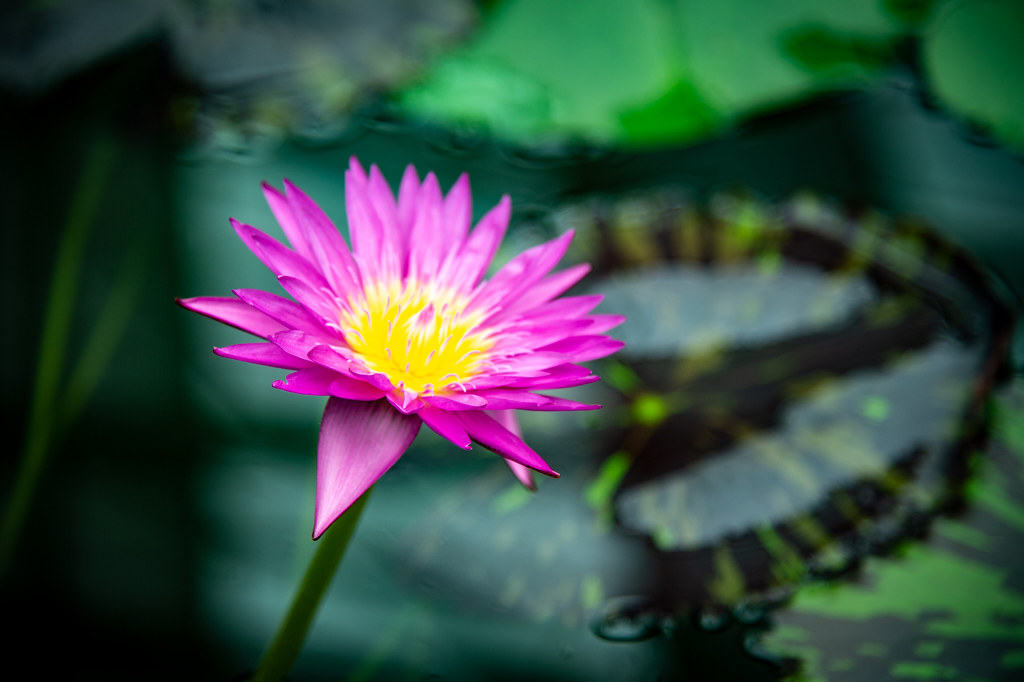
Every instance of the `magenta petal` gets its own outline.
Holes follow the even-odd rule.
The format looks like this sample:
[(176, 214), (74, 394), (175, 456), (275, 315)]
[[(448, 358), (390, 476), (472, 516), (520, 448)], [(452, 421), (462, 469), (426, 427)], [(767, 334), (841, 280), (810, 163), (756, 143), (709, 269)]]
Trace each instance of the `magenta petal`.
[(303, 236), (291, 207), (285, 195), (267, 182), (263, 182), (262, 187), (266, 201), (279, 225), (282, 229), (290, 244), (296, 252), (311, 260), (311, 252)]
[(348, 210), (350, 239), (364, 281), (390, 281), (400, 275), (403, 252), (399, 239), (398, 214), (394, 196), (377, 167), (371, 165), (369, 179), (362, 173), (361, 169), (351, 165), (346, 175), (346, 203)]
[(298, 278), (285, 275), (276, 277), (280, 284), (295, 300), (312, 314), (317, 315), (322, 323), (326, 325), (327, 321), (336, 321), (341, 307), (338, 301), (330, 291), (325, 289), (315, 289), (304, 281)]
[(468, 174), (463, 173), (456, 181), (443, 201), (443, 207), (442, 226), (446, 233), (445, 239), (448, 245), (453, 247), (464, 240), (469, 229), (472, 210), (472, 199)]
[(201, 314), (249, 333), (265, 338), (284, 329), (282, 324), (256, 309), (244, 301), (231, 297), (197, 297), (193, 298), (176, 299), (177, 303), (187, 309)]
[(377, 400), (385, 396), (385, 392), (377, 388), (366, 382), (335, 374), (335, 379), (331, 383), (328, 390), (330, 395), (340, 398), (365, 401), (370, 400)]
[(400, 386), (397, 391), (390, 391), (385, 394), (385, 398), (390, 402), (395, 409), (404, 414), (411, 414), (416, 413), (426, 406), (426, 403), (413, 391), (404, 388)]
[(329, 288), (327, 281), (315, 266), (306, 259), (268, 235), (250, 226), (231, 218), (231, 223), (242, 240), (253, 252), (275, 275), (295, 277), (318, 289), (325, 289)]
[(316, 366), (298, 371), (288, 375), (285, 380), (278, 380), (273, 383), (274, 388), (304, 395), (330, 395), (330, 388), (332, 384), (338, 377), (336, 373), (323, 367)]
[[(526, 314), (533, 318), (535, 308), (543, 305), (558, 306), (563, 305), (562, 301), (573, 301), (590, 297), (577, 297), (553, 300), (557, 296), (566, 291), (590, 271), (590, 266), (586, 264), (578, 264), (551, 275), (529, 288), (503, 309), (496, 319), (502, 319), (529, 311)], [(600, 301), (604, 296), (594, 295)]]
[(420, 190), (414, 220), (409, 238), (409, 255), (408, 268), (409, 276), (415, 281), (426, 281), (435, 277), (438, 272), (446, 250), (450, 245), (444, 241), (442, 223), (442, 196), (436, 177), (431, 173), (426, 176)]
[(457, 411), (479, 409), (487, 405), (487, 401), (483, 398), (473, 393), (451, 393), (451, 394), (428, 396), (424, 396), (423, 400), (429, 404), (440, 409), (451, 411)]
[(550, 398), (523, 390), (498, 390), (481, 391), (479, 395), (485, 399), (488, 411), (494, 410), (501, 411), (517, 409), (538, 410), (543, 410), (545, 405), (551, 402)]
[(501, 359), (496, 363), (502, 366), (502, 371), (513, 373), (529, 373), (535, 371), (545, 370), (573, 359), (562, 353), (539, 351), (535, 351)]
[(603, 295), (587, 295), (560, 298), (541, 304), (526, 312), (522, 313), (522, 319), (534, 322), (583, 318), (603, 300)]
[(553, 477), (559, 477), (558, 473), (552, 470), (543, 459), (520, 439), (485, 413), (478, 410), (453, 413), (460, 421), (471, 438), (485, 447), (494, 451), (503, 457)]
[(214, 353), (223, 357), (260, 365), (287, 369), (301, 369), (311, 367), (312, 363), (288, 353), (272, 343), (259, 342), (261, 343), (244, 343), (224, 347), (214, 348)]
[(551, 351), (570, 356), (574, 362), (584, 362), (604, 357), (618, 351), (625, 345), (622, 341), (599, 335), (590, 335), (567, 338), (543, 347), (543, 352)]
[(304, 359), (308, 358), (310, 351), (317, 346), (330, 344), (332, 340), (321, 335), (295, 330), (287, 330), (273, 335), (268, 340), (287, 353)]
[(351, 360), (334, 348), (327, 345), (321, 345), (313, 348), (308, 352), (307, 356), (312, 361), (346, 375), (352, 375)]
[(426, 404), (417, 414), (427, 425), (433, 431), (464, 450), (471, 450), (471, 440), (459, 420), (451, 412)]
[(622, 315), (607, 314), (589, 315), (587, 319), (591, 320), (591, 325), (587, 331), (591, 334), (598, 334), (609, 330), (625, 322), (626, 317)]
[(536, 491), (536, 484), (534, 480), (532, 470), (510, 459), (505, 458), (504, 460), (517, 479), (523, 486), (532, 491)]
[(572, 366), (584, 371), (577, 374), (549, 374), (548, 376), (524, 379), (521, 384), (514, 384), (518, 387), (533, 389), (552, 389), (573, 387), (593, 383), (600, 380), (600, 376), (591, 373), (585, 368), (577, 366)]
[(416, 203), (420, 185), (416, 168), (410, 164), (404, 172), (400, 185), (397, 206), (398, 224), (402, 242), (407, 244), (415, 217)]
[[(517, 416), (513, 410), (499, 410), (488, 412), (492, 418), (518, 438), (522, 438)], [(536, 491), (536, 484), (534, 480), (532, 470), (518, 463), (508, 459), (504, 459), (506, 463), (519, 482), (531, 491)]]
[(558, 262), (564, 254), (575, 233), (570, 230), (555, 239), (543, 244), (528, 249), (514, 258), (497, 272), (494, 277), (482, 285), (481, 289), (473, 297), (472, 306), (478, 309), (485, 310), (507, 307), (518, 309), (524, 306), (523, 294), (546, 275)]
[(570, 319), (563, 321), (553, 321), (545, 324), (514, 326), (501, 335), (490, 352), (497, 354), (518, 354), (536, 349), (545, 350), (554, 349), (554, 345), (567, 339), (578, 337), (589, 331), (590, 325), (589, 320)]
[(582, 403), (558, 397), (532, 393), (524, 390), (492, 390), (480, 392), (482, 396), (486, 398), (488, 411), (493, 410), (507, 410), (518, 409), (536, 411), (568, 411), (597, 409), (601, 406)]
[(367, 369), (359, 366), (354, 362), (349, 368), (353, 376), (360, 378), (386, 393), (390, 393), (396, 389), (389, 379), (386, 374)]
[(317, 320), (313, 318), (305, 308), (295, 302), (265, 291), (253, 289), (238, 289), (233, 292), (240, 299), (249, 305), (278, 321), (287, 328), (314, 329), (320, 326)]
[(489, 266), (506, 232), (511, 213), (511, 201), (507, 195), (481, 219), (460, 250), (458, 256), (446, 270), (443, 280), (468, 292), (476, 285)]
[(301, 234), (305, 248), (302, 252), (310, 262), (315, 263), (337, 293), (349, 292), (357, 286), (356, 277), (357, 269), (347, 245), (332, 221), (312, 199), (289, 181), (285, 179), (287, 198)]
[(422, 422), (418, 417), (403, 415), (392, 408), (387, 401), (381, 400), (370, 402), (346, 400), (332, 397), (328, 400), (321, 426), (318, 449), (316, 497), (313, 538), (317, 539), (338, 518), (403, 455), (414, 439)]
[(583, 403), (556, 396), (540, 395), (547, 401), (535, 407), (523, 407), (518, 409), (545, 411), (583, 411), (600, 409), (601, 405)]

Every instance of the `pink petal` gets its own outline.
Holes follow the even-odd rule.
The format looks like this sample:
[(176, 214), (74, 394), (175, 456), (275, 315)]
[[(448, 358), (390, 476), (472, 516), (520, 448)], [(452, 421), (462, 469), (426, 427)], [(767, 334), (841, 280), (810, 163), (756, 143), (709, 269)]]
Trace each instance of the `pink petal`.
[(310, 360), (335, 371), (348, 376), (352, 376), (352, 360), (337, 349), (331, 346), (325, 345), (314, 346), (306, 355)]
[(285, 180), (287, 198), (306, 246), (304, 254), (309, 261), (315, 264), (328, 280), (336, 293), (343, 295), (358, 288), (358, 271), (347, 245), (332, 221), (312, 199), (289, 181)]
[(328, 368), (321, 366), (316, 366), (290, 374), (285, 380), (273, 382), (274, 387), (279, 389), (301, 394), (314, 395), (328, 395), (351, 400), (377, 400), (384, 397), (384, 392), (363, 381), (344, 376)]
[(522, 319), (534, 323), (553, 320), (580, 319), (600, 304), (604, 297), (600, 295), (563, 297), (540, 304), (527, 311), (522, 313)]
[(305, 308), (295, 302), (265, 291), (252, 289), (238, 289), (233, 291), (237, 297), (249, 305), (278, 321), (287, 328), (314, 329), (321, 327), (319, 322), (313, 318)]
[(369, 402), (346, 400), (332, 397), (328, 400), (322, 421), (318, 448), (316, 496), (313, 537), (317, 539), (338, 518), (403, 455), (414, 439), (422, 422), (420, 418), (400, 414), (383, 400)]
[(486, 399), (472, 393), (450, 393), (445, 395), (424, 396), (422, 399), (427, 403), (437, 408), (449, 411), (457, 411), (479, 409), (487, 405)]
[(546, 376), (524, 379), (521, 385), (531, 389), (549, 389), (573, 387), (592, 383), (600, 380), (600, 376), (590, 373), (589, 369), (575, 365), (568, 366), (580, 371), (576, 373), (562, 372), (558, 373), (551, 371), (559, 368), (552, 368)]
[(300, 229), (292, 208), (285, 195), (266, 181), (261, 184), (268, 205), (290, 244), (295, 251), (307, 259), (312, 260), (312, 254)]
[(505, 357), (495, 360), (495, 364), (504, 372), (517, 374), (545, 370), (572, 360), (562, 353), (538, 351), (534, 351), (513, 356)]
[(597, 381), (601, 378), (591, 373), (588, 368), (566, 363), (536, 373), (531, 376), (498, 373), (475, 378), (470, 383), (475, 392), (484, 393), (489, 389), (500, 388), (559, 388), (581, 385)]
[(397, 390), (386, 392), (385, 397), (392, 405), (395, 409), (404, 414), (412, 414), (421, 410), (426, 404), (423, 400), (419, 398), (417, 393), (405, 388), (400, 384)]
[(591, 325), (587, 331), (592, 334), (598, 334), (609, 330), (625, 322), (627, 318), (622, 315), (606, 314), (590, 315), (587, 319), (591, 320)]
[(442, 201), (441, 192), (436, 178), (431, 172), (426, 177), (420, 189), (414, 222), (409, 237), (409, 250), (408, 271), (410, 279), (414, 281), (426, 281), (431, 279), (438, 273), (443, 258), (449, 245), (442, 240)]
[(560, 475), (553, 471), (542, 458), (511, 432), (481, 410), (452, 412), (473, 440), (502, 456), (515, 462), (553, 477)]
[(294, 277), (303, 281), (317, 289), (328, 289), (329, 285), (321, 273), (307, 260), (268, 235), (250, 226), (231, 218), (231, 223), (242, 240), (265, 265), (276, 275)]
[[(538, 307), (548, 303), (558, 304), (554, 299), (575, 284), (590, 271), (590, 265), (585, 263), (575, 265), (551, 275), (520, 294), (516, 300), (505, 306), (500, 314), (496, 316), (495, 321), (522, 313), (531, 316)], [(590, 297), (571, 297), (563, 300), (572, 300), (585, 299)], [(597, 295), (599, 303), (604, 296)]]
[[(403, 244), (408, 242), (414, 221), (420, 184), (416, 169), (411, 164), (405, 168), (398, 195), (397, 209), (399, 233)], [(403, 276), (408, 272), (402, 272)]]
[(507, 229), (511, 211), (511, 201), (507, 195), (502, 197), (501, 201), (482, 218), (457, 254), (446, 268), (442, 276), (444, 281), (463, 291), (470, 291), (479, 281), (490, 265)]
[(443, 201), (442, 218), (442, 226), (445, 231), (445, 241), (451, 249), (462, 243), (468, 233), (471, 219), (472, 206), (470, 185), (468, 175), (463, 173), (456, 181)]
[(600, 409), (602, 405), (583, 403), (556, 396), (541, 395), (541, 397), (546, 398), (546, 402), (535, 407), (522, 407), (517, 409), (535, 410), (544, 411), (584, 411)]
[(371, 166), (369, 179), (355, 161), (346, 174), (346, 203), (348, 214), (350, 236), (363, 281), (388, 281), (399, 277), (402, 270), (403, 250), (398, 227), (398, 212), (392, 192), (376, 166)]
[(581, 386), (599, 381), (601, 378), (586, 368), (570, 364), (570, 367), (580, 370), (578, 374), (553, 374), (549, 371), (539, 373), (535, 376), (524, 376), (505, 374), (500, 374), (477, 378), (471, 381), (473, 391), (481, 395), (485, 395), (487, 391), (499, 388), (536, 390), (542, 388), (568, 388), (572, 386)]
[(214, 348), (214, 353), (222, 357), (238, 360), (255, 364), (286, 369), (301, 369), (311, 367), (312, 363), (288, 353), (272, 343), (262, 343), (237, 344), (224, 347)]
[(333, 293), (326, 289), (315, 289), (308, 283), (296, 277), (282, 275), (277, 278), (282, 287), (301, 305), (318, 318), (322, 325), (326, 326), (330, 322), (337, 322), (342, 306)]
[(464, 450), (471, 450), (471, 439), (457, 418), (448, 411), (433, 406), (428, 403), (417, 414), (431, 430)]
[(196, 297), (175, 300), (179, 305), (187, 309), (201, 314), (249, 333), (265, 338), (284, 329), (283, 325), (241, 300), (231, 297)]
[(525, 323), (513, 327), (500, 334), (489, 352), (494, 354), (509, 353), (519, 353), (536, 349), (548, 350), (550, 345), (560, 341), (582, 335), (589, 330), (591, 323), (586, 319), (571, 319), (563, 321), (553, 321), (539, 324)]
[(274, 388), (299, 394), (310, 395), (329, 395), (331, 385), (339, 375), (318, 365), (289, 374), (284, 380), (278, 380), (273, 383)]
[(478, 395), (485, 400), (488, 411), (503, 411), (515, 409), (540, 410), (551, 401), (548, 397), (532, 393), (525, 390), (510, 390), (494, 389), (485, 391), (480, 391)]
[(597, 409), (601, 406), (581, 403), (558, 397), (534, 393), (524, 390), (504, 390), (481, 391), (480, 395), (486, 399), (488, 411), (517, 409), (537, 411), (569, 411)]
[(359, 364), (354, 362), (349, 367), (353, 376), (366, 381), (384, 392), (389, 393), (396, 389), (386, 374), (367, 369)]
[(604, 357), (620, 350), (625, 344), (621, 341), (606, 336), (592, 335), (569, 338), (544, 346), (542, 350), (563, 354), (570, 356), (573, 362), (584, 362)]
[(523, 486), (532, 491), (536, 491), (537, 488), (533, 476), (532, 470), (516, 462), (506, 458), (504, 460), (517, 479)]
[(516, 309), (522, 306), (518, 299), (550, 271), (563, 256), (574, 235), (573, 231), (569, 230), (558, 238), (524, 251), (508, 263), (491, 279), (485, 283), (473, 297), (471, 307), (484, 310), (500, 309), (512, 306)]
[[(498, 410), (489, 413), (498, 423), (509, 431), (518, 438), (522, 439), (521, 432), (515, 412), (511, 410)], [(536, 485), (533, 476), (532, 470), (518, 463), (508, 459), (504, 460), (519, 481), (527, 488), (532, 491), (536, 491)]]
[(340, 398), (365, 401), (370, 400), (377, 400), (386, 396), (385, 392), (364, 381), (362, 381), (345, 376), (335, 375), (335, 379), (330, 385), (328, 391), (330, 395)]
[(310, 352), (316, 347), (322, 345), (330, 345), (333, 340), (322, 335), (298, 330), (288, 330), (272, 335), (268, 340), (287, 353), (304, 359), (308, 358)]

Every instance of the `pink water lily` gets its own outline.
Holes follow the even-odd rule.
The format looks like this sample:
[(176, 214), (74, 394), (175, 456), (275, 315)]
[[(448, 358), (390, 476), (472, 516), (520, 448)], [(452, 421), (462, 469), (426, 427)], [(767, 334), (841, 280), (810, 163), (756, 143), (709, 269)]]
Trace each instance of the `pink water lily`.
[(292, 248), (246, 224), (230, 221), (240, 238), (273, 273), (293, 300), (260, 290), (237, 289), (232, 297), (200, 297), (179, 300), (182, 306), (260, 337), (261, 341), (213, 349), (220, 356), (293, 371), (273, 386), (294, 393), (329, 396), (320, 431), (313, 538), (317, 538), (399, 459), (413, 441), (422, 423), (464, 450), (476, 442), (504, 457), (520, 482), (532, 488), (531, 469), (557, 478), (558, 474), (522, 440), (514, 410), (585, 410), (599, 407), (536, 392), (586, 384), (599, 379), (579, 363), (612, 354), (623, 344), (603, 334), (623, 321), (622, 316), (591, 314), (601, 295), (559, 297), (589, 272), (585, 263), (550, 274), (570, 244), (572, 232), (520, 253), (489, 279), (483, 279), (509, 224), (511, 204), (507, 195), (471, 229), (471, 196), (468, 178), (464, 174), (444, 196), (433, 173), (421, 181), (412, 165), (405, 170), (397, 199), (375, 165), (368, 175), (354, 158), (346, 174), (346, 203), (351, 249), (326, 214), (304, 193), (286, 180), (284, 192), (264, 183), (264, 195)]

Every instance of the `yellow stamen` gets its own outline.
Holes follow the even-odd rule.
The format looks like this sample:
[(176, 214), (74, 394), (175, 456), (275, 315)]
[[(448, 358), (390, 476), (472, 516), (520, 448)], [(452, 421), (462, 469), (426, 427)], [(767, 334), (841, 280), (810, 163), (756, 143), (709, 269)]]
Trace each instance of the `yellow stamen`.
[(495, 344), (488, 334), (477, 329), (482, 315), (465, 312), (466, 298), (460, 295), (413, 283), (370, 286), (360, 295), (349, 300), (349, 312), (341, 313), (340, 326), (344, 331), (345, 340), (370, 370), (385, 373), (395, 386), (401, 384), (407, 389), (416, 393), (430, 395), (439, 387), (465, 383), (480, 372), (487, 363), (487, 351)]

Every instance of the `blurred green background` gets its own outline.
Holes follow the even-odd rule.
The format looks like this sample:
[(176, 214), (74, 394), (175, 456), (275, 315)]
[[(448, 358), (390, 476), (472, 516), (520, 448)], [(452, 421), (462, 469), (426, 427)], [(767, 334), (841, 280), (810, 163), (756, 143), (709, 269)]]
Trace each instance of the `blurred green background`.
[[(595, 281), (637, 305), (630, 319), (664, 318), (669, 339), (683, 339), (688, 295), (785, 319), (806, 301), (775, 290), (677, 279), (630, 300), (631, 282), (672, 261), (658, 229), (663, 189), (680, 193), (718, 241), (734, 225), (791, 231), (796, 220), (780, 209), (796, 195), (843, 215), (852, 243), (869, 224), (907, 218), (896, 244), (918, 229), (970, 254), (987, 274), (964, 311), (1018, 309), (1024, 292), (1024, 3), (1010, 0), (771, 0), (554, 0), (303, 2), (24, 0), (8, 11), (0, 27), (4, 232), (4, 416), (10, 435), (0, 472), (4, 505), (3, 612), (13, 621), (7, 656), (35, 672), (79, 679), (235, 679), (252, 669), (281, 616), (310, 554), (315, 448), (322, 401), (271, 390), (279, 372), (218, 359), (209, 350), (245, 336), (175, 307), (175, 296), (220, 295), (245, 287), (276, 290), (272, 277), (232, 234), (228, 216), (275, 232), (258, 184), (290, 178), (344, 225), (343, 172), (352, 154), (396, 183), (407, 163), (437, 174), (444, 188), (468, 171), (478, 217), (507, 192), (513, 198), (513, 228), (498, 261), (572, 223), (573, 207), (606, 201), (611, 229), (584, 211), (575, 257), (596, 262)], [(633, 435), (670, 424), (659, 410), (683, 410), (701, 433), (719, 415), (658, 401), (668, 396), (722, 395), (725, 412), (743, 395), (701, 350), (697, 369), (658, 394), (640, 350), (595, 368), (609, 379), (593, 393), (608, 409), (589, 415), (526, 415), (523, 429), (534, 448), (568, 474), (525, 496), (491, 455), (456, 452), (426, 432), (380, 485), (293, 676), (293, 680), (498, 679), (900, 679), (1012, 680), (1024, 671), (1024, 451), (1019, 342), (1004, 357), (987, 311), (971, 373), (955, 377), (985, 404), (987, 438), (966, 438), (958, 416), (928, 430), (955, 444), (970, 470), (947, 473), (956, 501), (922, 502), (921, 528), (893, 532), (893, 542), (855, 544), (877, 530), (873, 515), (841, 542), (853, 558), (834, 577), (811, 570), (832, 545), (826, 540), (785, 577), (770, 563), (771, 589), (737, 588), (724, 605), (691, 603), (680, 586), (729, 575), (690, 558), (663, 562), (654, 540), (622, 527), (621, 493), (660, 474), (639, 472)], [(770, 527), (769, 511), (726, 484), (712, 501), (745, 508), (750, 528)], [(904, 398), (863, 403), (858, 438)], [(927, 303), (947, 293), (889, 263)], [(904, 399), (928, 403), (951, 388), (936, 381)], [(668, 460), (689, 447), (684, 430), (663, 437)], [(728, 251), (709, 247), (698, 260), (712, 270)], [(644, 339), (647, 331), (634, 321), (619, 337)], [(863, 348), (852, 342), (837, 354), (857, 357)], [(714, 510), (693, 523), (714, 528)], [(811, 346), (794, 345), (784, 357), (798, 357)], [(802, 317), (783, 329), (804, 335)], [(736, 346), (746, 330), (726, 328)], [(735, 195), (740, 209), (716, 209)], [(818, 444), (839, 453), (849, 442)]]

